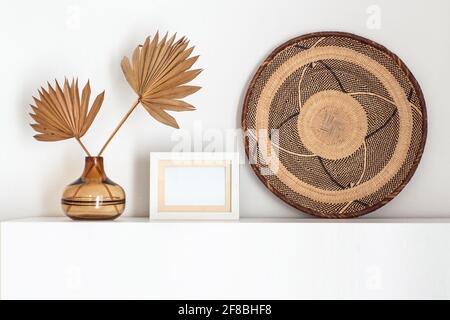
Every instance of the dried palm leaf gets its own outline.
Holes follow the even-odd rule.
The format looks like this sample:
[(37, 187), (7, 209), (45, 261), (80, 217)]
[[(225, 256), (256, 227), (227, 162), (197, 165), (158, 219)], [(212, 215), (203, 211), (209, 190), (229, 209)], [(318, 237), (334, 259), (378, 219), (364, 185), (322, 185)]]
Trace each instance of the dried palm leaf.
[(71, 84), (66, 78), (63, 87), (56, 81), (54, 88), (48, 82), (48, 89), (41, 88), (39, 91), (39, 98), (33, 97), (35, 105), (30, 105), (33, 111), (30, 115), (36, 123), (31, 125), (34, 130), (38, 132), (34, 137), (40, 141), (57, 141), (74, 138), (79, 142), (88, 155), (89, 153), (79, 139), (85, 134), (92, 124), (102, 105), (104, 98), (104, 92), (98, 95), (89, 110), (89, 103), (91, 92), (89, 81), (84, 87), (80, 96), (78, 84), (78, 80), (72, 80)]
[(201, 87), (185, 85), (201, 74), (202, 69), (190, 70), (193, 65), (197, 60), (199, 56), (190, 57), (193, 51), (194, 47), (188, 48), (189, 41), (183, 37), (175, 42), (176, 34), (169, 38), (167, 33), (160, 41), (158, 32), (152, 39), (148, 36), (143, 45), (139, 45), (133, 52), (131, 59), (124, 57), (121, 63), (122, 70), (128, 83), (137, 94), (138, 98), (120, 122), (101, 149), (98, 156), (101, 156), (118, 131), (138, 105), (141, 104), (154, 119), (164, 124), (175, 128), (179, 128), (177, 121), (167, 111), (173, 111), (178, 112), (196, 110), (193, 106), (181, 100), (179, 100), (198, 91)]
[(121, 64), (123, 72), (128, 82), (139, 97), (139, 101), (149, 113), (153, 117), (160, 122), (167, 125), (175, 128), (179, 128), (178, 124), (175, 119), (165, 111), (191, 111), (196, 109), (193, 106), (183, 101), (179, 100), (198, 91), (201, 87), (185, 85), (200, 74), (203, 71), (199, 69), (193, 70), (189, 70), (197, 60), (199, 56), (189, 57), (193, 51), (194, 47), (188, 48), (189, 41), (184, 37), (176, 41), (174, 34), (169, 40), (167, 33), (160, 41), (158, 32), (152, 39), (148, 37), (143, 45), (138, 46), (134, 51), (131, 59), (124, 57)]

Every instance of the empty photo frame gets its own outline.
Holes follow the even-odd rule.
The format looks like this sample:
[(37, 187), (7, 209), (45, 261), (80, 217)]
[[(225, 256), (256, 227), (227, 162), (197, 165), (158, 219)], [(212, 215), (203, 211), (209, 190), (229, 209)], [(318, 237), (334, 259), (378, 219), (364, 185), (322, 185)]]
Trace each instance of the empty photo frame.
[(222, 220), (239, 218), (239, 158), (238, 153), (216, 153), (186, 152), (181, 153), (171, 152), (167, 153), (150, 153), (150, 220), (182, 220), (203, 219), (207, 220), (216, 219)]

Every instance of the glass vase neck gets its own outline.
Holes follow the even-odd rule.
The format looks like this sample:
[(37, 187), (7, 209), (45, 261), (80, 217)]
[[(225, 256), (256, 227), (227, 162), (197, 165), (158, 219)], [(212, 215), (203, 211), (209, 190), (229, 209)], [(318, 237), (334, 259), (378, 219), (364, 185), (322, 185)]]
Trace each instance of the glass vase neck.
[(105, 173), (103, 161), (103, 157), (95, 157), (87, 156), (89, 157), (85, 157), (85, 166), (84, 171), (81, 178), (86, 181), (103, 181), (107, 179), (107, 177)]

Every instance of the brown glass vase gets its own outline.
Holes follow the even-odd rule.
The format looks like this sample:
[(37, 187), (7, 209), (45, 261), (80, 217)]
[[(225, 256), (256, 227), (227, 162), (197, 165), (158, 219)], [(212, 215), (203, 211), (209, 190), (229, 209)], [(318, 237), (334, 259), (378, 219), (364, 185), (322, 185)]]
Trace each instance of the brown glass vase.
[(80, 178), (65, 188), (62, 199), (62, 206), (64, 211), (67, 216), (75, 220), (111, 220), (120, 216), (123, 212), (125, 208), (125, 193), (122, 187), (109, 179), (106, 175), (104, 168), (102, 157), (86, 157), (84, 172)]

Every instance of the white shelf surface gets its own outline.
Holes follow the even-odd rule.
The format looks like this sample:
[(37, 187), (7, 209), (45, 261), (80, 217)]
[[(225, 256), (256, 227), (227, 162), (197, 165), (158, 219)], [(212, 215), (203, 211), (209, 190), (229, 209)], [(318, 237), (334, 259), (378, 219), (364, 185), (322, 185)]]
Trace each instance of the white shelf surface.
[(34, 218), (1, 222), (1, 293), (3, 299), (101, 298), (124, 299), (308, 299), (325, 298), (352, 299), (405, 298), (450, 299), (450, 219), (362, 219), (340, 220), (304, 219), (242, 219), (238, 221), (192, 221), (150, 222), (145, 218), (124, 218), (109, 222), (75, 222), (65, 218)]
[(6, 220), (2, 223), (61, 223), (84, 224), (139, 223), (168, 223), (172, 224), (183, 223), (181, 224), (190, 223), (220, 223), (218, 224), (227, 223), (304, 223), (333, 224), (339, 223), (344, 224), (369, 224), (416, 223), (436, 223), (440, 224), (450, 223), (450, 218), (361, 218), (339, 219), (327, 219), (311, 217), (312, 218), (241, 218), (238, 220), (151, 220), (147, 217), (122, 217), (115, 220), (94, 221), (82, 220), (76, 221), (64, 216), (52, 216), (50, 217), (39, 217), (16, 219)]

